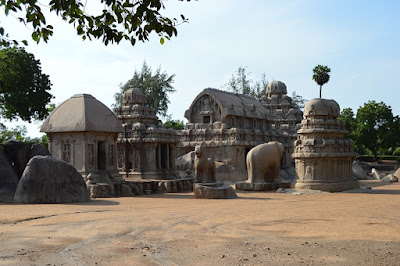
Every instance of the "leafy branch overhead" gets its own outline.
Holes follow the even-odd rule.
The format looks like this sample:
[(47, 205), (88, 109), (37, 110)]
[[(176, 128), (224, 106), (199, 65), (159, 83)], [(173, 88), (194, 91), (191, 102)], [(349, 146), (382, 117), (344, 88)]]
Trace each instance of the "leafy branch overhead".
[[(169, 18), (161, 14), (161, 10), (166, 9), (162, 0), (100, 0), (104, 7), (101, 13), (95, 15), (86, 13), (85, 9), (88, 1), (74, 0), (50, 0), (47, 5), (43, 5), (36, 0), (0, 0), (0, 7), (3, 7), (6, 15), (8, 15), (13, 12), (17, 14), (24, 14), (24, 16), (18, 18), (20, 22), (33, 27), (32, 39), (38, 43), (42, 40), (47, 42), (53, 34), (53, 26), (46, 23), (45, 17), (42, 11), (42, 7), (49, 8), (50, 12), (54, 12), (64, 20), (69, 23), (74, 25), (78, 35), (82, 36), (82, 40), (102, 39), (103, 44), (118, 43), (122, 40), (127, 40), (134, 46), (137, 40), (144, 42), (149, 39), (149, 34), (153, 32), (157, 33), (160, 37), (161, 45), (165, 40), (177, 35), (176, 26), (180, 23), (189, 21), (182, 14), (179, 20), (175, 18)], [(10, 39), (4, 28), (0, 26), (0, 45), (7, 46), (13, 43), (18, 45), (18, 42)], [(181, 1), (191, 1), (189, 0), (178, 0)]]

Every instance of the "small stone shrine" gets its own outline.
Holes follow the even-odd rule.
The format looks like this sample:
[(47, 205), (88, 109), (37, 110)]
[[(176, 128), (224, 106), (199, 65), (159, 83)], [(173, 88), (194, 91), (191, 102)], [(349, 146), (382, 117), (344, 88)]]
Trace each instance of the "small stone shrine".
[(162, 125), (158, 125), (158, 119), (154, 109), (146, 105), (146, 100), (144, 92), (136, 87), (128, 90), (123, 94), (122, 106), (114, 109), (114, 111), (124, 128), (118, 136), (118, 167), (121, 172), (127, 172), (126, 180), (153, 179), (175, 179), (174, 171), (175, 167), (176, 147), (178, 140), (175, 130), (166, 128)]
[(292, 157), (295, 159), (296, 171), (298, 178), (295, 185), (295, 189), (309, 189), (336, 192), (358, 188), (360, 183), (353, 177), (352, 164), (356, 156), (353, 150), (353, 144), (351, 139), (344, 138), (348, 132), (345, 128), (344, 122), (337, 120), (340, 113), (340, 108), (337, 102), (333, 100), (323, 99), (313, 99), (306, 103), (304, 114), (305, 118), (301, 123), (301, 127), (298, 131), (299, 136), (295, 143), (295, 151)]
[(123, 128), (112, 111), (106, 106), (91, 95), (87, 94), (76, 94), (58, 106), (46, 119), (42, 125), (40, 131), (46, 133), (48, 138), (48, 149), (52, 155), (74, 166), (81, 175), (86, 179), (89, 174), (96, 175), (95, 181), (99, 182), (122, 181), (122, 177), (119, 175), (117, 167), (117, 149), (116, 140), (119, 132), (123, 132)]

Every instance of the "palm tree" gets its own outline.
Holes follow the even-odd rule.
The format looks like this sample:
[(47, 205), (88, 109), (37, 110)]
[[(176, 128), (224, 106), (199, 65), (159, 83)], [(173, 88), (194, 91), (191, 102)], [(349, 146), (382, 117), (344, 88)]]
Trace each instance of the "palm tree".
[(313, 69), (313, 73), (314, 73), (312, 78), (319, 86), (320, 84), (320, 99), (321, 97), (322, 85), (323, 85), (328, 82), (330, 77), (329, 74), (331, 70), (329, 67), (320, 65), (318, 65)]

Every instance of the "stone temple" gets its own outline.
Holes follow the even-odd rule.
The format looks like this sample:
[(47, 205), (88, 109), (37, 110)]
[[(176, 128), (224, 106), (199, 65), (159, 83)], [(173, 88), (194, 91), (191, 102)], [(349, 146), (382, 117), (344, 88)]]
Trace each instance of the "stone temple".
[(267, 86), (266, 94), (261, 101), (249, 96), (209, 88), (202, 91), (193, 101), (190, 107), (185, 113), (188, 122), (184, 130), (179, 132), (179, 156), (194, 151), (195, 146), (204, 142), (207, 149), (216, 161), (216, 168), (218, 181), (228, 180), (233, 181), (247, 180), (246, 159), (247, 152), (256, 145), (274, 140), (281, 142), (284, 146), (283, 168), (293, 166), (291, 155), (293, 151), (293, 142), (296, 138), (295, 125), (302, 120), (302, 112), (287, 95), (286, 84), (275, 80)]
[(150, 179), (174, 179), (175, 160), (176, 148), (178, 141), (176, 131), (172, 129), (168, 129), (158, 123), (158, 119), (154, 109), (146, 105), (146, 99), (142, 89), (133, 88), (127, 90), (123, 95), (122, 106), (113, 109), (124, 129), (120, 133), (117, 140), (118, 146), (118, 169), (127, 173), (125, 180)]
[[(271, 123), (271, 130), (276, 130), (281, 132), (285, 140), (292, 144), (297, 138), (297, 130), (296, 125), (300, 123), (303, 118), (303, 113), (293, 102), (292, 98), (287, 95), (287, 87), (283, 82), (277, 81), (273, 81), (268, 84), (266, 88), (266, 94), (261, 98), (261, 102), (271, 115), (269, 117), (269, 123)], [(293, 145), (286, 145), (282, 164), (285, 166), (289, 166), (293, 161), (291, 155), (294, 150)]]
[(353, 143), (351, 139), (346, 139), (345, 136), (348, 132), (345, 128), (344, 123), (336, 118), (340, 115), (340, 108), (336, 101), (332, 100), (316, 98), (311, 100), (306, 104), (304, 113), (305, 118), (301, 123), (301, 127), (298, 131), (299, 136), (295, 143), (295, 151), (292, 157), (295, 159), (296, 171), (298, 178), (295, 185), (295, 189), (310, 189), (334, 192), (348, 190), (359, 187), (359, 183), (353, 176), (352, 164), (356, 156), (353, 150)]
[(40, 131), (47, 133), (48, 139), (48, 149), (52, 155), (74, 166), (85, 179), (91, 173), (102, 173), (104, 177), (104, 181), (117, 180), (122, 180), (118, 172), (117, 163), (117, 139), (118, 133), (123, 131), (121, 124), (111, 110), (92, 96), (88, 94), (76, 94), (58, 106), (46, 119), (42, 125)]

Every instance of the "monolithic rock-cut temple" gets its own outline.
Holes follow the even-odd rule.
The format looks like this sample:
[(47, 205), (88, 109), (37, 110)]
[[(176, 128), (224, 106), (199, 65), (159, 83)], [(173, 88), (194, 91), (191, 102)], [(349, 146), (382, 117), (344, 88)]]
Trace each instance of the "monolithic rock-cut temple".
[(74, 166), (85, 179), (91, 173), (101, 173), (106, 174), (106, 180), (120, 180), (121, 178), (118, 172), (117, 165), (117, 147), (116, 140), (119, 132), (123, 131), (121, 124), (111, 110), (92, 96), (88, 94), (76, 94), (57, 107), (46, 119), (42, 125), (40, 131), (47, 133), (48, 139), (48, 149), (52, 155)]
[(176, 146), (178, 141), (175, 130), (165, 128), (161, 125), (157, 125), (158, 119), (154, 109), (146, 105), (146, 99), (142, 90), (134, 88), (126, 91), (123, 95), (122, 106), (114, 109), (114, 111), (124, 128), (118, 136), (118, 166), (121, 171), (127, 172), (127, 176), (124, 180), (149, 179), (171, 179), (176, 178), (174, 177)]
[(210, 153), (216, 161), (218, 181), (229, 180), (233, 181), (246, 180), (246, 153), (256, 145), (274, 140), (281, 142), (285, 148), (283, 167), (292, 166), (291, 156), (293, 149), (293, 142), (296, 137), (295, 124), (300, 122), (302, 118), (302, 112), (292, 103), (292, 99), (286, 95), (286, 87), (284, 83), (276, 81), (268, 85), (266, 95), (261, 102), (254, 98), (244, 95), (209, 88), (202, 91), (194, 100), (189, 108), (185, 113), (188, 122), (184, 130), (180, 131), (180, 141), (178, 145), (180, 149), (180, 155), (193, 151), (195, 146), (204, 142)]
[[(296, 125), (300, 123), (303, 118), (303, 113), (293, 102), (292, 98), (287, 95), (287, 89), (286, 85), (282, 82), (278, 81), (273, 81), (268, 84), (266, 88), (266, 93), (261, 99), (263, 106), (268, 110), (270, 114), (269, 121), (271, 124), (271, 129), (281, 131), (285, 138), (292, 144), (296, 140), (297, 136), (297, 132)], [(289, 166), (292, 161), (291, 154), (294, 152), (293, 145), (286, 145), (282, 164), (285, 166)]]
[(301, 123), (301, 127), (298, 131), (299, 136), (295, 143), (295, 153), (292, 155), (295, 160), (296, 170), (298, 177), (295, 187), (298, 189), (313, 189), (334, 192), (348, 190), (359, 187), (358, 181), (353, 177), (352, 164), (356, 155), (353, 151), (353, 144), (351, 139), (346, 139), (345, 136), (348, 132), (345, 128), (344, 123), (336, 118), (340, 115), (340, 108), (336, 101), (325, 99), (312, 99), (306, 104), (304, 113), (305, 118)]

